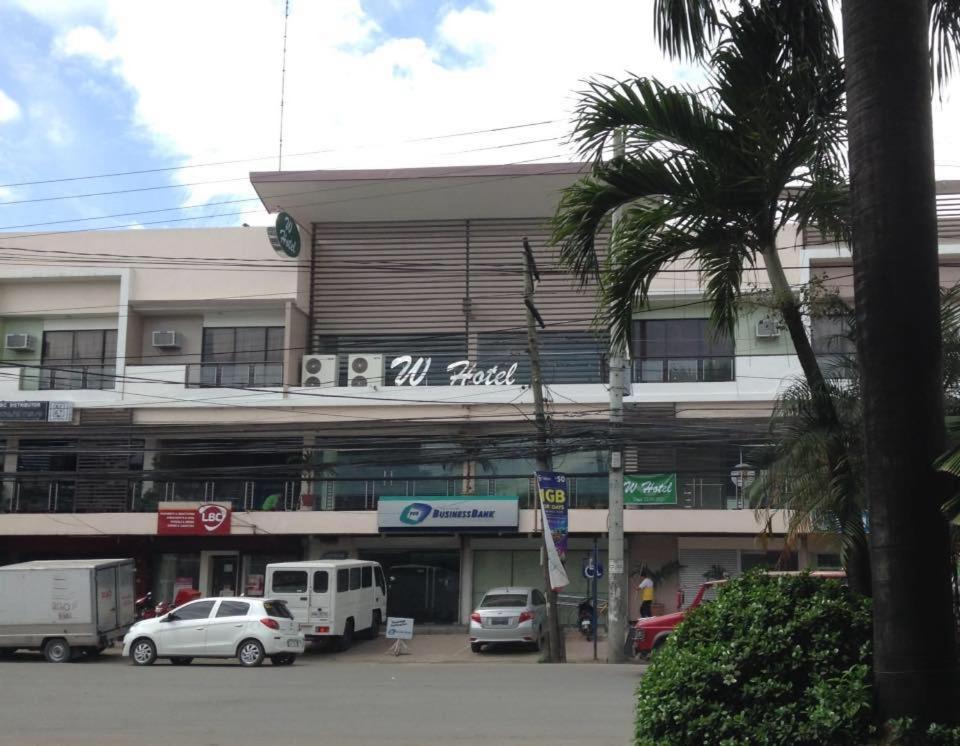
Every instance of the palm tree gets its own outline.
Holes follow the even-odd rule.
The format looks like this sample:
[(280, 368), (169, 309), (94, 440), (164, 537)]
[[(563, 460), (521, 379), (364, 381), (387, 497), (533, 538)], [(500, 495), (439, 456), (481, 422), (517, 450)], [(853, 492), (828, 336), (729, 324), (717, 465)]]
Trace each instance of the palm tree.
[[(813, 389), (825, 386), (800, 312), (800, 300), (786, 278), (775, 239), (787, 224), (812, 225), (829, 235), (842, 235), (847, 188), (843, 176), (843, 78), (830, 23), (815, 24), (793, 17), (793, 0), (770, 0), (718, 19), (723, 41), (710, 56), (706, 72), (710, 86), (702, 90), (668, 86), (651, 79), (591, 82), (578, 107), (574, 136), (582, 154), (593, 159), (592, 173), (564, 192), (554, 223), (554, 240), (560, 247), (562, 261), (585, 282), (598, 279), (601, 299), (600, 321), (618, 343), (629, 343), (634, 308), (647, 302), (651, 281), (663, 269), (676, 262), (694, 264), (702, 274), (717, 333), (731, 332), (741, 298), (744, 271), (762, 264), (769, 279), (774, 301), (793, 342), (805, 376)], [(609, 255), (602, 261), (595, 244), (618, 207), (623, 211), (609, 239)], [(624, 134), (625, 155), (604, 161), (604, 154), (615, 132)], [(795, 50), (813, 34), (820, 50), (813, 60), (800, 58)]]
[[(960, 45), (960, 0), (894, 0), (880, 5), (874, 0), (842, 0), (847, 71), (853, 251), (859, 328), (858, 351), (862, 368), (867, 492), (870, 496), (874, 587), (874, 685), (882, 716), (955, 721), (960, 685), (950, 594), (948, 525), (939, 511), (945, 492), (931, 465), (945, 445), (940, 374), (941, 346), (935, 298), (938, 284), (932, 122), (929, 94), (935, 77), (941, 86), (956, 67)], [(700, 58), (711, 40), (722, 32), (721, 18), (712, 0), (656, 0), (656, 30), (666, 52)], [(827, 18), (831, 13), (827, 0), (795, 0), (796, 10)], [(920, 601), (925, 609), (921, 615), (912, 608)], [(812, 54), (819, 54), (819, 41), (814, 39)], [(911, 365), (903, 363), (908, 349)]]

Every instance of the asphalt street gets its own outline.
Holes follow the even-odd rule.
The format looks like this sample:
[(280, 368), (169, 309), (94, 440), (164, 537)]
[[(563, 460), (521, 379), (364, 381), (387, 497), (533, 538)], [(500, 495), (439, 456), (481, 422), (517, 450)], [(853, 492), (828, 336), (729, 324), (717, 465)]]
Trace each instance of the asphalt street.
[(189, 667), (174, 667), (162, 661), (149, 668), (138, 668), (114, 655), (68, 664), (48, 664), (39, 656), (23, 654), (11, 661), (0, 661), (0, 744), (23, 746), (125, 746), (135, 744), (190, 746), (291, 745), (369, 745), (481, 744), (485, 746), (533, 744), (622, 745), (630, 742), (633, 691), (641, 675), (638, 667), (595, 664), (550, 665), (504, 660), (491, 663), (428, 663), (361, 660), (317, 654), (301, 657), (295, 666), (244, 669), (232, 662), (196, 661)]

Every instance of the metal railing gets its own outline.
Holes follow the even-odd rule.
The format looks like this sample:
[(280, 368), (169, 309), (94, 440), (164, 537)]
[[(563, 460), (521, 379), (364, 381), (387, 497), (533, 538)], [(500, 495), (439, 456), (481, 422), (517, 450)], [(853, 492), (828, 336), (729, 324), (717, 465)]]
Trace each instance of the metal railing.
[(219, 387), (228, 388), (281, 387), (283, 383), (283, 364), (278, 362), (260, 362), (256, 363), (207, 363), (191, 364), (187, 366), (186, 387), (214, 388)]
[[(444, 497), (469, 494), (478, 495), (518, 496), (520, 509), (536, 508), (535, 483), (532, 476), (426, 477), (403, 479), (325, 478), (312, 480), (283, 476), (270, 479), (229, 479), (151, 480), (148, 475), (135, 479), (47, 478), (21, 475), (5, 477), (0, 489), (0, 512), (34, 513), (79, 512), (154, 512), (162, 502), (227, 502), (237, 511), (286, 510), (351, 511), (375, 511), (381, 496)], [(751, 509), (746, 497), (721, 476), (693, 476), (679, 475), (676, 505), (631, 505), (630, 509), (653, 510), (673, 509), (716, 510)], [(569, 507), (573, 509), (606, 509), (608, 505), (608, 477), (604, 474), (568, 475)]]
[(36, 381), (36, 387), (41, 390), (109, 390), (115, 388), (116, 372), (115, 365), (75, 365), (67, 364), (56, 366), (42, 366), (24, 369), (21, 380), (21, 389), (25, 388), (29, 382)]

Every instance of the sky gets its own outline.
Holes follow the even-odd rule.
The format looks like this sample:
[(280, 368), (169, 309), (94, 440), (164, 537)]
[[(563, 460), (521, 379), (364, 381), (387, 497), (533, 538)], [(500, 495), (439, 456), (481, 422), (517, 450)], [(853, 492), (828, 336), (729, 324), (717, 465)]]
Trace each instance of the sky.
[[(14, 232), (269, 224), (249, 185), (249, 172), (278, 169), (285, 0), (0, 0), (4, 44), (0, 48), (0, 230)], [(698, 73), (663, 58), (653, 39), (651, 3), (647, 0), (592, 0), (588, 8), (576, 0), (290, 0), (284, 93), (283, 170), (370, 168), (564, 161), (575, 155), (566, 140), (577, 93), (589, 77), (637, 74), (675, 82), (695, 80)], [(945, 105), (935, 104), (938, 178), (960, 178), (960, 84)]]

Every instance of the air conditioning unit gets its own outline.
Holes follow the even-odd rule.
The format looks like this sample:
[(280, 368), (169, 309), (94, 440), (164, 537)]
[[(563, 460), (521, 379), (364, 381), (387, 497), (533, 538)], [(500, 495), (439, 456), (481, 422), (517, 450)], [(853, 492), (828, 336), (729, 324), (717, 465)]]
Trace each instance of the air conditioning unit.
[(780, 332), (780, 328), (779, 324), (776, 320), (769, 318), (758, 320), (756, 328), (756, 338), (775, 338), (779, 336)]
[(16, 351), (31, 352), (35, 350), (36, 344), (36, 339), (33, 335), (13, 333), (5, 335), (5, 347), (9, 350)]
[(353, 354), (348, 356), (348, 386), (353, 387), (364, 387), (384, 385), (384, 356), (380, 354)]
[(175, 330), (168, 330), (164, 331), (152, 331), (152, 346), (158, 348), (178, 348), (181, 346), (178, 334)]
[(307, 387), (329, 387), (336, 386), (338, 382), (339, 359), (337, 355), (304, 355), (302, 359), (301, 376), (301, 385)]

